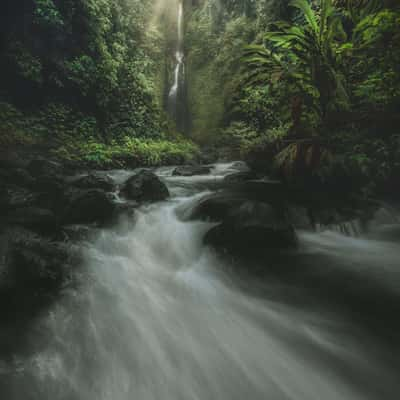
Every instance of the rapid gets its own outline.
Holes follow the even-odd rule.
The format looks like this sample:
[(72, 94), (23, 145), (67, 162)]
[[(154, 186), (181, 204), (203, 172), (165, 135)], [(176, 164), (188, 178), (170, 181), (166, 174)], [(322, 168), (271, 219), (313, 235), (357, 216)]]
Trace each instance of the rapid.
[[(382, 234), (382, 224), (377, 222), (369, 237), (349, 237), (335, 231), (299, 232), (300, 248), (272, 257), (268, 265), (240, 265), (220, 257), (202, 244), (202, 237), (213, 224), (204, 222), (184, 222), (179, 219), (179, 207), (193, 205), (203, 195), (216, 189), (225, 175), (232, 172), (232, 164), (218, 164), (210, 176), (172, 177), (172, 168), (161, 168), (156, 172), (167, 184), (171, 193), (171, 200), (140, 207), (133, 220), (125, 219), (112, 228), (103, 229), (82, 244), (85, 259), (84, 267), (75, 278), (77, 283), (66, 289), (56, 305), (38, 318), (29, 332), (25, 349), (0, 362), (0, 392), (4, 400), (157, 400), (394, 400), (400, 395), (399, 352), (400, 245), (398, 239)], [(113, 171), (112, 177), (121, 183), (130, 173), (125, 171)], [(400, 224), (398, 217), (391, 217), (394, 231)]]

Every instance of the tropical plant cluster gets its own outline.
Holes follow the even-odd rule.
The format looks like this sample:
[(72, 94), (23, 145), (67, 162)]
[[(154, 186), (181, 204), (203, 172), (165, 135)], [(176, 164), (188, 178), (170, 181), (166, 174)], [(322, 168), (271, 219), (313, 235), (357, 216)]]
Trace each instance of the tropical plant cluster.
[[(220, 146), (230, 147), (235, 155), (247, 158), (266, 170), (278, 171), (281, 177), (294, 180), (307, 176), (319, 181), (348, 179), (351, 186), (358, 186), (368, 181), (372, 189), (380, 185), (387, 185), (399, 172), (400, 146), (400, 23), (400, 5), (397, 1), (371, 0), (295, 0), (278, 2), (270, 1), (217, 1), (207, 0), (193, 14), (188, 31), (190, 45), (189, 56), (194, 77), (198, 72), (205, 85), (202, 93), (192, 92), (192, 110), (199, 137), (211, 131)], [(194, 36), (198, 29), (202, 32), (201, 39)], [(204, 37), (206, 45), (199, 43)], [(214, 117), (206, 120), (206, 114)]]

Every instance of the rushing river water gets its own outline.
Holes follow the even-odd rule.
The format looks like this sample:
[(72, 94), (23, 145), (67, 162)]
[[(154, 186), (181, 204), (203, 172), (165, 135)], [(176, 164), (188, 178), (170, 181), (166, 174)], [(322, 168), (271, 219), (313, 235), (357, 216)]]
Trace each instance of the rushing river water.
[[(231, 171), (228, 165), (218, 165), (211, 176), (186, 178), (172, 177), (170, 167), (158, 171), (170, 188), (173, 197), (168, 201), (139, 208), (134, 222), (122, 221), (119, 226), (99, 232), (96, 239), (85, 244), (85, 267), (77, 278), (77, 287), (66, 290), (59, 302), (36, 322), (28, 336), (26, 350), (0, 363), (0, 398), (6, 400), (267, 400), (336, 400), (359, 399), (394, 400), (400, 397), (399, 341), (400, 244), (394, 240), (382, 240), (378, 228), (372, 238), (352, 238), (328, 231), (319, 233), (299, 232), (300, 249), (272, 258), (269, 265), (251, 266), (255, 273), (240, 273), (244, 266), (232, 266), (202, 245), (202, 237), (212, 224), (201, 222), (181, 222), (175, 211), (184, 204), (195, 202), (203, 193), (214, 189), (223, 175)], [(121, 171), (112, 174), (116, 180), (123, 181), (130, 173)], [(394, 231), (399, 223), (393, 220)]]

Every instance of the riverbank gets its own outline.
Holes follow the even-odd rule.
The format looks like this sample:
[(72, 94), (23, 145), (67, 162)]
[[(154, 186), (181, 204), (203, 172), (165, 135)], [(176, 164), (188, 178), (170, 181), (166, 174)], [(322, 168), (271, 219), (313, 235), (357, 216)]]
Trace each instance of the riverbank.
[(126, 137), (108, 142), (95, 137), (87, 137), (83, 138), (68, 136), (41, 137), (24, 135), (20, 137), (14, 133), (8, 136), (4, 135), (0, 138), (0, 158), (7, 159), (17, 159), (25, 157), (29, 158), (42, 157), (49, 158), (62, 163), (74, 169), (104, 169), (150, 167), (166, 165), (177, 165), (192, 162), (200, 157), (200, 150), (196, 144), (178, 135), (172, 138), (134, 138)]

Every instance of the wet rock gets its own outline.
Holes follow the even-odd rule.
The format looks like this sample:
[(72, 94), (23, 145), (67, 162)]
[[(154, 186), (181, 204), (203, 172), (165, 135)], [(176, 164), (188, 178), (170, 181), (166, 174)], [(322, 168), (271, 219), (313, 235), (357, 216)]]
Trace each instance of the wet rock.
[[(47, 175), (42, 175), (37, 177), (31, 185), (25, 189), (30, 195), (34, 200), (30, 205), (32, 207), (36, 207), (50, 210), (53, 212), (58, 213), (62, 203), (62, 197), (64, 192), (65, 186), (65, 182), (63, 177), (56, 175), (49, 174)], [(24, 205), (25, 207), (30, 206), (28, 205)]]
[(240, 172), (250, 172), (250, 168), (249, 167), (246, 163), (247, 162), (241, 161), (237, 161), (232, 164), (230, 168), (236, 170)]
[(230, 189), (240, 193), (247, 193), (248, 198), (256, 200), (264, 201), (270, 203), (275, 203), (279, 204), (283, 202), (287, 202), (289, 197), (289, 193), (287, 188), (282, 182), (265, 178), (263, 179), (254, 179), (238, 183), (235, 187)]
[(305, 207), (291, 205), (288, 210), (288, 213), (290, 220), (297, 229), (308, 230), (315, 231), (315, 222), (312, 215), (311, 216), (310, 211)]
[(99, 173), (94, 172), (87, 175), (80, 177), (76, 179), (71, 182), (72, 185), (78, 188), (85, 189), (101, 189), (105, 191), (110, 192), (115, 191), (116, 185), (109, 175), (103, 175)]
[(182, 219), (192, 220), (197, 219), (215, 221), (221, 221), (231, 214), (233, 210), (239, 207), (244, 203), (248, 201), (259, 201), (274, 205), (276, 209), (286, 209), (287, 195), (286, 190), (280, 182), (265, 180), (259, 180), (253, 180), (242, 182), (233, 183), (222, 191), (205, 196), (196, 203), (191, 209), (185, 210), (182, 214)]
[(57, 162), (44, 159), (36, 159), (31, 161), (28, 165), (28, 169), (31, 175), (35, 177), (43, 175), (48, 175), (52, 174), (57, 175), (63, 175), (63, 165)]
[(38, 192), (45, 193), (49, 194), (53, 196), (57, 196), (64, 191), (66, 185), (65, 178), (61, 175), (51, 173), (47, 174), (43, 174), (36, 178), (35, 183), (34, 189)]
[(134, 217), (135, 213), (135, 210), (139, 205), (140, 204), (133, 201), (129, 202), (123, 203), (117, 203), (114, 211), (114, 215), (117, 219), (121, 216), (126, 216), (130, 218)]
[(20, 168), (0, 168), (0, 183), (12, 185), (15, 185), (29, 187), (33, 186), (35, 181), (33, 177), (29, 174), (27, 170)]
[(117, 203), (116, 202), (114, 211), (107, 223), (110, 226), (117, 225), (121, 222), (124, 222), (129, 220), (133, 221), (135, 216), (135, 209), (140, 204), (133, 201), (127, 201), (129, 202), (121, 203)]
[(3, 257), (3, 266), (0, 292), (12, 291), (13, 295), (20, 292), (27, 294), (43, 292), (45, 294), (58, 289), (68, 281), (69, 275), (73, 267), (79, 263), (79, 254), (66, 244), (51, 241), (43, 238), (25, 229), (13, 228), (0, 238), (0, 240), (5, 246), (5, 251)]
[(78, 242), (81, 241), (90, 239), (92, 235), (95, 230), (91, 227), (86, 225), (82, 225), (77, 224), (73, 225), (68, 225), (63, 227), (61, 232), (61, 236), (64, 241)]
[(25, 188), (13, 185), (4, 185), (0, 190), (0, 215), (6, 214), (10, 211), (22, 207), (28, 207), (32, 206), (36, 203), (37, 199), (37, 195), (30, 190)]
[(23, 226), (39, 232), (44, 233), (54, 232), (57, 226), (57, 220), (55, 214), (49, 210), (36, 207), (23, 207), (8, 213), (6, 217), (6, 221), (10, 224)]
[(5, 153), (1, 153), (0, 156), (0, 168), (12, 169), (25, 168), (26, 166), (26, 161), (23, 160), (17, 153), (10, 151), (6, 151)]
[(222, 221), (230, 215), (234, 209), (239, 207), (248, 200), (247, 196), (244, 194), (231, 191), (222, 191), (205, 196), (201, 199), (191, 208), (182, 211), (181, 217), (185, 220), (202, 220), (218, 222)]
[(40, 176), (36, 180), (33, 189), (37, 194), (37, 205), (43, 208), (47, 208), (59, 213), (62, 206), (63, 198), (64, 193), (66, 186), (65, 180), (63, 176), (49, 174)]
[(247, 201), (238, 208), (221, 224), (211, 229), (205, 236), (204, 243), (213, 247), (219, 250), (226, 251), (232, 254), (247, 256), (267, 255), (270, 250), (275, 249), (288, 248), (296, 246), (297, 240), (294, 229), (287, 219), (284, 213), (270, 205), (261, 202)]
[(142, 170), (128, 179), (124, 184), (120, 192), (127, 198), (131, 200), (142, 201), (159, 201), (164, 200), (169, 197), (169, 193), (168, 189), (164, 183), (153, 173), (147, 170)]
[(186, 177), (198, 175), (207, 175), (211, 172), (211, 168), (210, 166), (190, 165), (183, 165), (185, 166), (180, 166), (174, 169), (173, 173), (171, 174), (174, 176), (182, 176)]
[(224, 183), (228, 184), (232, 184), (239, 183), (254, 179), (255, 178), (255, 174), (250, 171), (246, 171), (242, 172), (238, 172), (230, 174), (224, 177)]
[(72, 189), (67, 190), (64, 196), (66, 205), (63, 212), (62, 219), (63, 224), (78, 224), (93, 223), (97, 222), (102, 223), (111, 218), (115, 209), (115, 204), (113, 201), (111, 196), (104, 191), (99, 189), (83, 190), (70, 188)]

